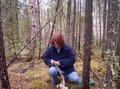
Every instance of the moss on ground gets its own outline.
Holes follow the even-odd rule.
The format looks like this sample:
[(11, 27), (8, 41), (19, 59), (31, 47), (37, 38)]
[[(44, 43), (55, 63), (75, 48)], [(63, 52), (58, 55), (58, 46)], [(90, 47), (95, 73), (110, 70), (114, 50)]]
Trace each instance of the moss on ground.
[[(28, 79), (27, 83), (28, 82), (27, 86), (29, 86), (25, 89), (51, 89), (50, 84), (50, 78), (48, 74), (47, 67), (43, 62), (44, 61), (40, 60), (36, 62), (34, 66), (30, 68), (23, 74), (21, 75), (25, 75), (26, 79)], [(100, 56), (100, 52), (99, 48), (95, 48), (94, 50), (93, 48), (93, 53), (96, 55), (92, 55), (91, 65), (91, 69), (95, 72), (98, 77), (103, 77), (105, 74), (105, 68), (104, 64), (105, 65)], [(20, 74), (19, 70), (23, 69), (30, 64), (27, 62), (20, 63), (18, 62), (9, 68), (9, 72), (13, 72), (18, 73)], [(79, 58), (78, 57), (75, 65), (75, 67), (79, 75), (82, 77), (82, 64), (83, 66), (81, 59)], [(76, 84), (70, 83), (72, 82), (67, 82), (66, 85), (68, 88), (69, 89), (81, 89), (81, 86)], [(97, 80), (94, 77), (94, 75), (91, 75), (91, 79), (92, 77), (95, 81), (96, 85), (91, 87), (91, 89), (101, 89), (97, 87), (99, 86), (97, 85), (99, 85)], [(16, 85), (14, 86), (18, 86), (20, 85)]]

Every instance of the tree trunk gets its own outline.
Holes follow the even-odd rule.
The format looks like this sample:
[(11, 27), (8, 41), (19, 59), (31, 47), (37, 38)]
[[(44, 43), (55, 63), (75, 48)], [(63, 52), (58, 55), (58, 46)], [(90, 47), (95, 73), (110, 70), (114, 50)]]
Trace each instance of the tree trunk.
[(80, 49), (81, 43), (80, 44), (81, 40), (81, 0), (77, 1), (79, 2), (79, 30), (78, 43), (78, 53), (80, 53)]
[(118, 34), (117, 39), (117, 48), (116, 52), (117, 50), (116, 55), (119, 56), (118, 62), (119, 66), (119, 68), (117, 72), (118, 73), (117, 80), (117, 84), (116, 89), (120, 89), (120, 2), (118, 5), (119, 9), (118, 7), (118, 26), (117, 30)]
[[(112, 89), (112, 81), (111, 83), (112, 74), (110, 66), (110, 62), (109, 64), (110, 60), (106, 65), (106, 74), (105, 78), (104, 89)], [(107, 20), (107, 39), (108, 41), (108, 31), (110, 28), (110, 8), (111, 0), (109, 0), (108, 3), (108, 7)], [(106, 50), (107, 52), (108, 47), (108, 43), (106, 40), (106, 48), (107, 46)]]
[(107, 33), (106, 22), (106, 15), (107, 9), (106, 11), (107, 7), (107, 2), (108, 1), (104, 0), (104, 6), (103, 19), (103, 31), (102, 44), (102, 53), (101, 55), (104, 59), (106, 48), (106, 42), (105, 44), (107, 34), (105, 33)]
[(16, 12), (15, 17), (16, 21), (15, 22), (15, 27), (16, 33), (16, 37), (17, 43), (16, 41), (17, 46), (16, 44), (17, 48), (19, 45), (19, 23), (18, 12), (19, 14), (18, 5), (18, 0), (15, 0), (15, 14)]
[[(48, 45), (49, 45), (51, 37), (52, 37), (54, 30), (56, 21), (56, 17), (55, 16), (52, 26), (52, 31), (51, 32), (49, 41)], [(57, 3), (56, 10), (55, 12), (56, 14), (59, 8), (60, 0), (58, 0)], [(57, 16), (58, 16), (58, 15), (57, 14)]]
[(83, 75), (82, 73), (83, 77), (83, 89), (89, 89), (89, 85), (90, 73), (90, 68), (91, 54), (91, 39), (93, 27), (92, 20), (92, 13), (93, 9), (92, 5), (93, 1), (91, 0), (86, 0), (86, 1), (85, 5), (86, 3), (85, 8), (85, 30), (84, 39), (84, 43), (83, 58)]
[(117, 25), (118, 23), (117, 32), (117, 39), (116, 37), (117, 41), (116, 44), (117, 42), (116, 46), (117, 45), (116, 53), (119, 57), (120, 53), (120, 2), (118, 5), (119, 9), (118, 7), (118, 20)]
[(118, 11), (117, 2), (118, 4), (117, 0), (113, 1), (114, 0), (108, 0), (108, 14), (107, 18), (108, 16), (107, 21), (107, 47), (105, 48), (107, 48), (106, 52), (107, 54), (106, 69), (106, 74), (105, 81), (104, 86), (105, 84), (105, 89), (113, 89), (114, 88), (113, 83), (112, 79), (113, 81), (114, 70), (115, 72), (114, 65), (114, 61), (115, 63), (114, 59), (115, 57), (116, 43), (116, 38), (115, 34), (117, 30), (117, 26), (116, 22), (117, 24), (118, 15)]
[[(61, 32), (63, 28), (62, 27), (62, 18), (63, 10), (62, 8), (59, 14), (59, 18), (60, 20), (59, 24), (60, 22), (60, 32)], [(59, 6), (59, 10), (62, 6), (63, 8), (62, 4), (62, 0), (60, 0)]]
[(39, 0), (37, 0), (38, 10), (38, 30), (40, 30), (39, 37), (39, 52), (38, 59), (40, 59), (41, 55), (41, 47), (42, 35), (41, 25), (40, 18), (40, 5), (38, 4), (40, 4)]
[(70, 42), (70, 38), (71, 26), (71, 0), (68, 0), (67, 11), (67, 16), (66, 29), (66, 42), (69, 43)]
[[(36, 5), (37, 6), (36, 4), (36, 0), (29, 0), (29, 2), (30, 6), (29, 4), (30, 14), (29, 12), (31, 19), (31, 37), (32, 39), (37, 32), (38, 30), (38, 24), (37, 23), (38, 21), (36, 17), (37, 17), (37, 12), (38, 14), (37, 9)], [(36, 41), (36, 37), (35, 39), (31, 41), (30, 55), (30, 59), (29, 57), (28, 61), (35, 60), (35, 53), (37, 42)]]
[(0, 89), (10, 89), (10, 83), (9, 82), (7, 69), (6, 64), (5, 51), (4, 43), (3, 39), (3, 35), (2, 24), (2, 5), (1, 0), (0, 1), (0, 77), (1, 81), (0, 79), (2, 86), (2, 88)]
[(74, 3), (73, 14), (72, 27), (72, 46), (75, 50), (75, 32), (76, 20), (76, 0), (74, 0)]
[(98, 0), (99, 12), (99, 31), (100, 35), (99, 40), (99, 48), (101, 45), (101, 4), (100, 0)]
[[(30, 16), (28, 10), (28, 6), (26, 2), (26, 12), (25, 10), (26, 15), (26, 19), (27, 23), (26, 22), (28, 34), (26, 41), (28, 44), (28, 42), (31, 37), (31, 29), (30, 25), (31, 27), (30, 20)], [(31, 47), (31, 46), (31, 41), (28, 47), (29, 51)]]
[(100, 45), (99, 44), (98, 40), (99, 42), (99, 34), (98, 29), (99, 31), (98, 26), (98, 19), (97, 6), (97, 1), (95, 2), (96, 4), (95, 5), (96, 13), (95, 11), (96, 16), (95, 14), (96, 18), (96, 21), (95, 19), (96, 23), (95, 22), (96, 25), (96, 46)]

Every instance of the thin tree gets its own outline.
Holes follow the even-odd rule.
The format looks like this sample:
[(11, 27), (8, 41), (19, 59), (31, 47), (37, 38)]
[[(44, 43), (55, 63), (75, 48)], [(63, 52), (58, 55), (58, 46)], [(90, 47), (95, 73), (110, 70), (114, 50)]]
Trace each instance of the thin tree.
[(70, 41), (70, 37), (71, 25), (71, 0), (68, 0), (67, 9), (67, 16), (66, 29), (66, 33), (67, 43), (71, 42)]
[(102, 44), (102, 52), (101, 56), (104, 58), (105, 53), (106, 45), (105, 43), (107, 34), (106, 35), (107, 31), (106, 24), (107, 19), (106, 14), (107, 16), (107, 0), (104, 0), (104, 5), (103, 9), (104, 7), (103, 14), (103, 31)]
[(98, 13), (97, 6), (97, 0), (95, 0), (95, 10), (96, 8), (95, 13), (95, 17), (96, 15), (95, 20), (95, 22), (96, 26), (95, 24), (96, 28), (96, 46), (100, 45), (99, 44), (98, 40), (99, 42), (98, 35), (99, 37), (98, 26), (98, 15), (97, 11)]
[(75, 32), (76, 20), (76, 0), (74, 0), (74, 4), (73, 13), (72, 26), (72, 46), (75, 50)]
[[(26, 18), (25, 18), (27, 22), (26, 21), (27, 34), (28, 34), (27, 37), (26, 41), (27, 43), (30, 37), (31, 39), (31, 29), (30, 25), (31, 27), (30, 20), (30, 16), (28, 10), (28, 6), (27, 2), (24, 3), (26, 3), (25, 7), (26, 6), (25, 12)], [(28, 47), (29, 51), (30, 49), (31, 45), (31, 41)]]
[(10, 85), (8, 75), (6, 64), (5, 51), (4, 43), (3, 39), (3, 35), (2, 22), (2, 5), (1, 0), (0, 1), (0, 79), (2, 80), (0, 80), (2, 84), (2, 88), (0, 89), (10, 89)]
[(99, 40), (99, 48), (101, 45), (101, 2), (100, 1), (102, 0), (98, 0), (99, 13), (99, 31), (100, 35)]
[[(60, 24), (60, 30), (64, 29), (62, 27), (62, 18), (63, 10), (62, 8), (59, 14)], [(62, 2), (64, 1), (60, 0), (59, 6), (59, 10), (62, 6), (63, 8)]]
[(42, 35), (41, 25), (40, 18), (40, 4), (39, 0), (37, 0), (38, 10), (38, 29), (40, 30), (39, 37), (39, 52), (38, 59), (40, 59), (41, 53), (41, 47)]
[(78, 43), (78, 53), (80, 53), (80, 47), (81, 43), (80, 45), (81, 35), (81, 0), (78, 0), (79, 4), (78, 2), (79, 14), (79, 30)]
[[(52, 37), (54, 30), (56, 21), (56, 17), (55, 16), (52, 26), (52, 28), (49, 41), (48, 45), (49, 45), (51, 37)], [(60, 1), (60, 0), (57, 1), (56, 9), (55, 13), (57, 13), (59, 9)], [(58, 16), (58, 15), (57, 14), (57, 16)]]
[(83, 80), (83, 89), (89, 89), (89, 85), (90, 73), (90, 68), (91, 54), (91, 39), (93, 27), (92, 21), (92, 17), (93, 5), (92, 7), (93, 0), (86, 0), (85, 7), (85, 30), (84, 39), (84, 43), (83, 58), (83, 74), (82, 72)]
[[(120, 42), (120, 38), (119, 40), (120, 36), (120, 3), (118, 3), (118, 14), (117, 27), (117, 39), (116, 37), (117, 45), (116, 43), (117, 46), (116, 53), (119, 57), (120, 53), (120, 44), (119, 46)], [(118, 1), (119, 0), (117, 0), (117, 1)]]

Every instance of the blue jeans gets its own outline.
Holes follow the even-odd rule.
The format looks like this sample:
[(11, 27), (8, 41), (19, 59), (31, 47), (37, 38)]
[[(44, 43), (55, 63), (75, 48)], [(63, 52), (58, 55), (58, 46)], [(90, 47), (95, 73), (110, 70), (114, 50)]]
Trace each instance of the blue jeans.
[[(53, 66), (49, 68), (48, 72), (51, 77), (51, 84), (52, 86), (56, 86), (57, 84), (57, 77), (59, 73), (56, 67)], [(81, 80), (77, 73), (78, 72), (73, 71), (75, 72), (73, 72), (67, 75), (65, 75), (65, 78), (75, 83), (81, 83)]]

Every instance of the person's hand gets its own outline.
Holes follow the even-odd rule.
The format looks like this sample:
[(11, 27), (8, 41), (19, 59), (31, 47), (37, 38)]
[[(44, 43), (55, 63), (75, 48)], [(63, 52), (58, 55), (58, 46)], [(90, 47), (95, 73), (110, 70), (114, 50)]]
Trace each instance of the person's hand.
[(55, 64), (59, 66), (60, 65), (61, 65), (59, 61), (56, 61)]
[(51, 62), (51, 64), (55, 64), (55, 60), (52, 59)]
[(56, 61), (52, 59), (51, 62), (51, 64), (55, 64), (59, 66), (60, 64), (60, 62), (58, 61)]

